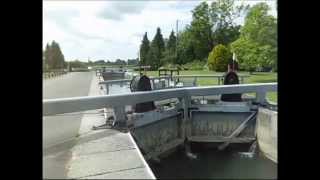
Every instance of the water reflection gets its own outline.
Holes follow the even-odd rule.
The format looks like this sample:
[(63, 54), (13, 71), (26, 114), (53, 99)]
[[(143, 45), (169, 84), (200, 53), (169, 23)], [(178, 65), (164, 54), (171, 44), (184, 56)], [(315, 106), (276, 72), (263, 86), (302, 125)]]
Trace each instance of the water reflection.
[(196, 151), (197, 159), (191, 159), (187, 157), (181, 150), (179, 150), (165, 158), (161, 159), (161, 163), (159, 164), (152, 163), (150, 165), (153, 171), (157, 178), (199, 178), (222, 179), (253, 179), (277, 179), (277, 164), (268, 159), (263, 156), (258, 152), (240, 152), (235, 149), (229, 149), (224, 151), (220, 151), (213, 149), (207, 149), (205, 150)]

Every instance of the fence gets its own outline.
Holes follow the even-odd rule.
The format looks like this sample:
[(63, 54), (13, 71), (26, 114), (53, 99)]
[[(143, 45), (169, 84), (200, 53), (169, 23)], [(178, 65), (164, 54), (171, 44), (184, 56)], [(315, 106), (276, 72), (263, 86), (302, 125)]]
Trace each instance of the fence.
[[(198, 84), (198, 80), (202, 78), (217, 78), (218, 80), (218, 85), (222, 84), (222, 83), (224, 79), (224, 75), (176, 75), (172, 76), (168, 76), (154, 77), (150, 77), (150, 79), (154, 88), (153, 89), (173, 88), (182, 87), (177, 83), (181, 82), (181, 79), (191, 79), (191, 83), (188, 83), (186, 81), (183, 85), (184, 87), (189, 86), (197, 86)], [(121, 86), (126, 85), (128, 85), (131, 81), (131, 79), (121, 79), (119, 80), (115, 80), (103, 81), (98, 84), (103, 85), (104, 85), (106, 90), (106, 94), (109, 94), (110, 85), (111, 86), (116, 84)], [(239, 75), (240, 81), (240, 83), (244, 83), (244, 78), (251, 77), (248, 75)], [(161, 81), (162, 81), (166, 82), (165, 87), (155, 85)], [(170, 82), (172, 82), (171, 86), (170, 87)]]
[[(55, 99), (47, 99), (43, 100), (43, 115), (47, 116), (59, 114), (76, 112), (103, 108), (124, 109), (126, 105), (134, 105), (138, 103), (153, 101), (158, 101), (173, 98), (178, 98), (180, 101), (185, 113), (187, 113), (189, 109), (191, 102), (191, 96), (204, 96), (225, 94), (240, 93), (256, 93), (255, 102), (262, 104), (266, 103), (266, 92), (272, 92), (277, 91), (277, 83), (261, 83), (259, 84), (250, 84), (230, 85), (226, 85), (206, 87), (189, 87), (169, 89), (158, 90), (154, 91), (142, 92), (137, 92), (125, 94), (107, 95), (97, 96), (65, 98)], [(115, 118), (121, 120), (117, 117), (123, 117), (125, 114), (119, 114), (115, 113)], [(118, 112), (124, 112), (122, 111), (115, 111)]]
[(46, 79), (55, 77), (65, 74), (67, 74), (67, 71), (61, 70), (57, 70), (59, 71), (51, 71), (43, 72), (43, 78)]

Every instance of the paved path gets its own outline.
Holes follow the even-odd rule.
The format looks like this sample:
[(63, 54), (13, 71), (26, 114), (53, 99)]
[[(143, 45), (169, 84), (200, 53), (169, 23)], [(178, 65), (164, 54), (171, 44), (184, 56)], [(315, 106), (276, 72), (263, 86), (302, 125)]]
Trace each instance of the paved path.
[[(79, 137), (58, 144), (44, 150), (43, 163), (43, 178), (64, 179), (68, 178), (77, 179), (127, 179), (131, 178), (138, 179), (155, 179), (154, 175), (145, 161), (141, 153), (133, 139), (130, 133), (122, 133), (111, 129), (91, 131), (93, 125), (97, 126), (105, 123), (105, 119), (100, 109), (83, 112), (85, 113), (80, 119), (80, 125), (78, 125), (70, 135), (75, 133), (79, 134)], [(89, 92), (87, 95), (92, 96), (102, 94), (98, 85), (99, 80), (94, 75), (89, 86), (88, 84)], [(66, 133), (66, 130), (71, 130), (61, 126), (57, 126), (62, 134)], [(74, 121), (74, 117), (65, 122), (64, 126), (70, 126), (66, 124)], [(87, 77), (83, 74), (78, 74), (76, 77), (82, 76)]]
[[(83, 96), (87, 96), (89, 92), (90, 88), (91, 81), (94, 75), (94, 72), (73, 72), (52, 79), (48, 79), (43, 81), (43, 99), (62, 98), (68, 97)], [(47, 140), (42, 142), (45, 149), (46, 148), (53, 145), (70, 139), (76, 136), (80, 126), (82, 115), (80, 114), (76, 114), (74, 115), (64, 115), (44, 117), (43, 120), (43, 139)]]
[(90, 84), (92, 79), (95, 74), (94, 72), (72, 72), (67, 74), (49, 79), (43, 80), (43, 99), (59, 98), (68, 97), (83, 96), (87, 96), (89, 92)]

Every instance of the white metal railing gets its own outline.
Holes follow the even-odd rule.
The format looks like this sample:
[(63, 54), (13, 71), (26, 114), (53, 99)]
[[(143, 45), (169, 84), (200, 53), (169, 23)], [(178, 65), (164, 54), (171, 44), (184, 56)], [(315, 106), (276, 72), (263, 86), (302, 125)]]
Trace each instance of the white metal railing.
[[(192, 79), (192, 84), (188, 86), (197, 86), (198, 84), (198, 80), (201, 78), (217, 78), (218, 80), (218, 85), (222, 84), (222, 83), (224, 79), (224, 75), (222, 74), (220, 75), (180, 75), (168, 76), (154, 77), (150, 77), (150, 81), (151, 81), (154, 88), (155, 89), (159, 89), (156, 85), (156, 81), (164, 80), (166, 83), (166, 88), (176, 88), (179, 86), (177, 86), (180, 81), (180, 79)], [(118, 80), (113, 80), (103, 81), (98, 84), (103, 85), (104, 85), (106, 89), (106, 94), (109, 94), (110, 85), (111, 86), (116, 84), (121, 86), (126, 85), (128, 85), (131, 81), (133, 79), (120, 79)], [(244, 82), (244, 78), (246, 78), (250, 77), (249, 75), (241, 74), (239, 74), (240, 82), (242, 85)], [(170, 87), (170, 86), (170, 82), (171, 82), (174, 84)]]
[(64, 70), (52, 70), (54, 71), (49, 71), (43, 72), (43, 79), (51, 78), (59, 76), (65, 74), (69, 73), (68, 72)]
[[(174, 79), (183, 78), (190, 78), (194, 79), (193, 81), (195, 86), (197, 84), (197, 80), (200, 78), (217, 78), (218, 80), (218, 85), (222, 84), (224, 80), (225, 75), (223, 74), (219, 74), (221, 75), (177, 75), (173, 76)], [(243, 84), (244, 82), (244, 78), (246, 78), (250, 77), (250, 75), (242, 74), (238, 74), (238, 76), (240, 79), (240, 83)]]
[(178, 98), (182, 100), (184, 105), (184, 109), (189, 107), (191, 96), (197, 96), (218, 95), (222, 94), (243, 93), (256, 93), (256, 100), (258, 103), (262, 103), (266, 102), (266, 92), (272, 92), (277, 91), (277, 83), (261, 83), (259, 84), (249, 84), (227, 85), (216, 86), (200, 87), (189, 87), (181, 88), (167, 89), (152, 91), (137, 92), (125, 94), (107, 95), (97, 96), (75, 97), (69, 98), (51, 99), (47, 99), (43, 100), (43, 116), (48, 116), (58, 114), (69, 113), (90, 110), (104, 108), (108, 107), (111, 108), (123, 108), (127, 105), (134, 105), (138, 103), (163, 100), (173, 98)]

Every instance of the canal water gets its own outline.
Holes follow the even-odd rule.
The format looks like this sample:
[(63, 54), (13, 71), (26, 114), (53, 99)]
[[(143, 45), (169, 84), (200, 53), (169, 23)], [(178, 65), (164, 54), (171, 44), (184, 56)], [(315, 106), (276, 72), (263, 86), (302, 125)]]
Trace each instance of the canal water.
[(205, 178), (206, 179), (277, 179), (277, 164), (268, 159), (259, 152), (251, 153), (245, 152), (238, 148), (230, 148), (223, 151), (219, 151), (211, 148), (204, 148), (200, 150), (193, 150), (193, 152), (198, 157), (195, 159), (191, 159), (186, 156), (183, 150), (178, 150), (166, 157), (161, 159), (160, 163), (148, 163), (157, 178), (163, 179), (167, 178), (191, 179)]

